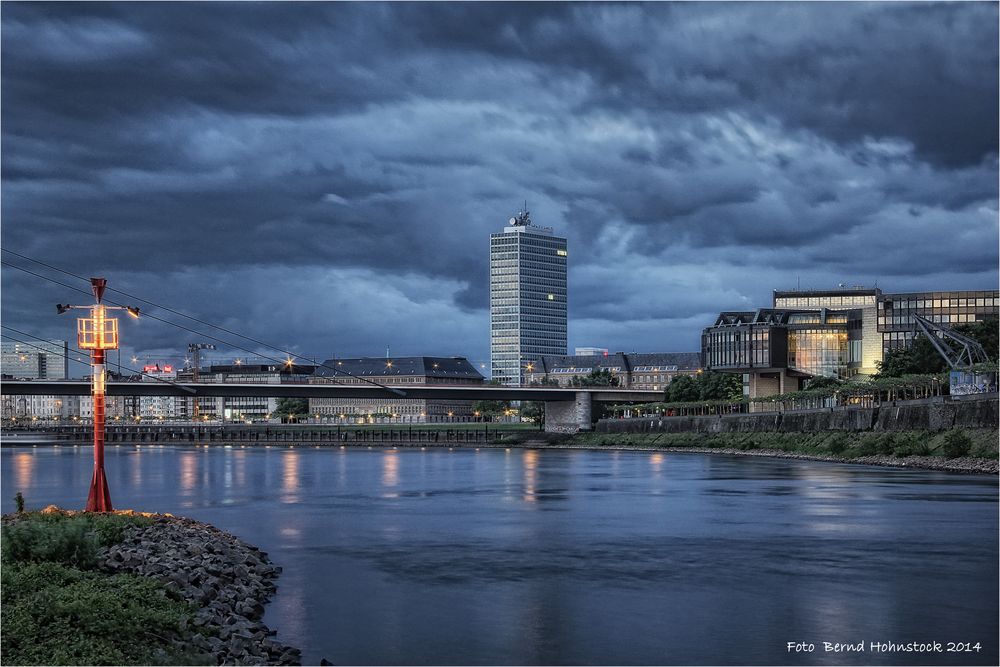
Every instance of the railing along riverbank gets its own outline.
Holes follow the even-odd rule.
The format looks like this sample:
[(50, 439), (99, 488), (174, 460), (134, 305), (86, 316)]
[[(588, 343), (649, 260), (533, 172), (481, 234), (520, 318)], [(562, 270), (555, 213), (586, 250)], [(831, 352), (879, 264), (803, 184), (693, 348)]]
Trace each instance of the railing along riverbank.
[[(106, 430), (106, 443), (110, 445), (121, 444), (203, 445), (210, 444), (236, 444), (253, 445), (286, 444), (347, 445), (460, 445), (484, 445), (503, 442), (504, 437), (525, 431), (500, 429), (485, 424), (478, 428), (433, 429), (408, 427), (370, 429), (315, 425), (109, 425)], [(14, 432), (5, 431), (3, 441), (4, 445), (37, 444), (43, 439), (47, 442), (83, 445), (91, 443), (93, 435), (90, 426), (57, 426), (37, 429), (20, 429)]]

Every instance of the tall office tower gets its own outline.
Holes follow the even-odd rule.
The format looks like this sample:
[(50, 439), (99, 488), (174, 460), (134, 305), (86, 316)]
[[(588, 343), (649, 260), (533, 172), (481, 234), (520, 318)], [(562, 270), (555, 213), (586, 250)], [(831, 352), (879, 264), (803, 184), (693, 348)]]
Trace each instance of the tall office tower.
[(66, 341), (51, 340), (49, 341), (34, 341), (29, 344), (6, 341), (2, 342), (2, 361), (0, 361), (0, 370), (3, 374), (22, 379), (46, 379), (55, 380), (68, 378), (68, 345)]
[(566, 239), (554, 236), (552, 228), (532, 225), (527, 209), (510, 219), (502, 234), (491, 234), (490, 251), (491, 370), (493, 379), (505, 385), (519, 385), (523, 383), (526, 367), (544, 355), (565, 355), (567, 348), (567, 260)]

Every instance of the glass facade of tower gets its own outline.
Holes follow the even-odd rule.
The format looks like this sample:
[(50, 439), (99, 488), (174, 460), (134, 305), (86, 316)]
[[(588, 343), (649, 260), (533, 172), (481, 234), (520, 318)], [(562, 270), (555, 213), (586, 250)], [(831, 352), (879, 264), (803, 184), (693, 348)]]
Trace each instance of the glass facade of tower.
[(567, 350), (567, 240), (554, 235), (552, 229), (534, 226), (525, 210), (510, 221), (510, 225), (501, 233), (490, 235), (491, 377), (506, 385), (519, 385), (523, 383), (526, 365), (544, 355), (565, 355)]
[(69, 349), (66, 341), (52, 340), (48, 341), (37, 341), (30, 343), (2, 342), (2, 362), (0, 362), (4, 374), (18, 379), (44, 379), (55, 380), (66, 379), (69, 375)]

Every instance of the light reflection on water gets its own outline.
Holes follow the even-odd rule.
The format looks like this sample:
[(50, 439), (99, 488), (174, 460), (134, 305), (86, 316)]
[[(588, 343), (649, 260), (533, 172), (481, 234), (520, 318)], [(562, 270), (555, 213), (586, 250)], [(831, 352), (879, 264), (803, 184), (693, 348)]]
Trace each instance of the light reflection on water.
[(18, 452), (14, 456), (15, 485), (20, 489), (29, 486), (33, 480), (35, 460), (34, 453)]
[(382, 485), (387, 491), (383, 493), (383, 497), (390, 498), (397, 498), (399, 494), (388, 490), (393, 488), (399, 484), (399, 462), (397, 450), (387, 450), (383, 453), (382, 460)]
[[(326, 658), (336, 664), (870, 664), (872, 655), (788, 655), (785, 641), (951, 639), (982, 641), (986, 649), (978, 655), (882, 656), (884, 664), (996, 664), (997, 478), (807, 462), (615, 451), (255, 448), (108, 447), (107, 460), (115, 506), (172, 512), (208, 521), (263, 548), (285, 570), (265, 620), (288, 642), (303, 647), (307, 664)], [(22, 490), (30, 507), (83, 505), (92, 464), (89, 447), (3, 449), (3, 510), (12, 511), (14, 491)]]
[(538, 454), (537, 450), (525, 450), (522, 455), (523, 471), (523, 498), (526, 502), (533, 503), (537, 500), (536, 493), (536, 485), (538, 470)]
[(281, 493), (279, 497), (283, 503), (296, 503), (300, 501), (300, 497), (298, 493), (300, 483), (299, 470), (299, 452), (293, 448), (282, 453), (282, 464), (283, 468)]

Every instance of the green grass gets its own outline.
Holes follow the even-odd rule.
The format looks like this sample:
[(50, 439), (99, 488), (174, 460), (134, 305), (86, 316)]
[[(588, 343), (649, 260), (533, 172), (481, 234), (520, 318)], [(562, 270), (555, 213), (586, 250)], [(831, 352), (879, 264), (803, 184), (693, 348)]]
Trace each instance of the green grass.
[(0, 650), (5, 664), (179, 664), (206, 663), (205, 657), (179, 650), (170, 641), (181, 634), (181, 622), (196, 610), (175, 596), (153, 579), (127, 574), (112, 574), (99, 570), (98, 548), (118, 542), (128, 525), (148, 525), (153, 519), (144, 516), (107, 514), (79, 514), (30, 512), (20, 514), (3, 526), (2, 557), (2, 590)]
[(997, 431), (993, 429), (958, 429), (943, 432), (909, 431), (887, 433), (881, 432), (845, 432), (827, 431), (812, 433), (778, 433), (774, 432), (709, 434), (689, 433), (592, 433), (578, 434), (566, 440), (567, 444), (599, 447), (606, 446), (678, 447), (732, 449), (744, 450), (765, 449), (851, 459), (863, 456), (880, 455), (903, 457), (914, 455), (950, 457), (965, 455), (976, 458), (997, 459)]

